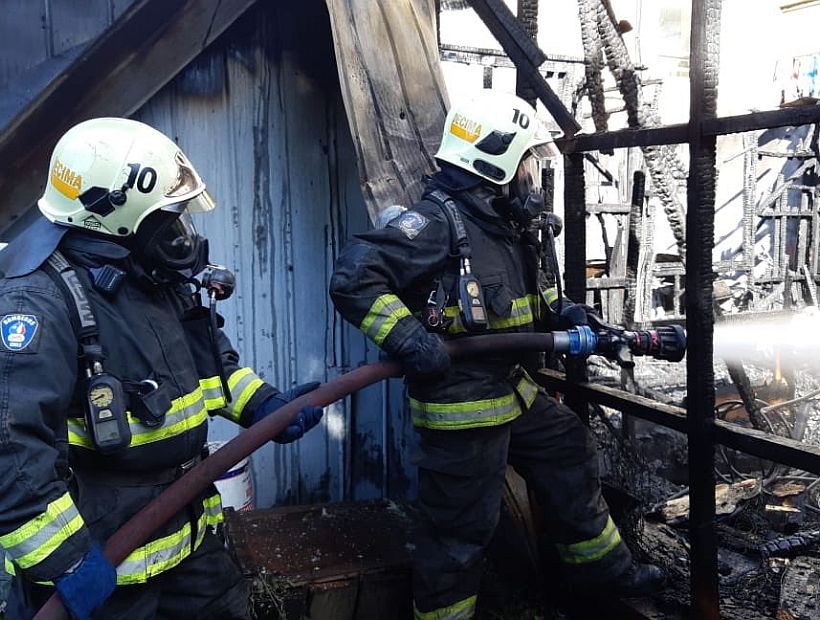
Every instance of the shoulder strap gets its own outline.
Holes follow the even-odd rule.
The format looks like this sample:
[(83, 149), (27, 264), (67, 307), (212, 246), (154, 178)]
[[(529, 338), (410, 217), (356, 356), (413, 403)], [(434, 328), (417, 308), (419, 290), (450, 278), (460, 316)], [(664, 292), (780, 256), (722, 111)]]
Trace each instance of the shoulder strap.
[(471, 258), (471, 248), (466, 228), (458, 208), (454, 200), (448, 195), (439, 189), (428, 192), (427, 197), (431, 198), (433, 202), (439, 205), (447, 218), (451, 231), (451, 253), (455, 256), (462, 258)]
[(62, 292), (69, 306), (69, 317), (78, 340), (80, 355), (84, 357), (89, 361), (102, 360), (102, 350), (99, 340), (99, 330), (93, 310), (85, 289), (72, 266), (59, 250), (55, 250), (48, 258), (44, 264), (44, 270)]

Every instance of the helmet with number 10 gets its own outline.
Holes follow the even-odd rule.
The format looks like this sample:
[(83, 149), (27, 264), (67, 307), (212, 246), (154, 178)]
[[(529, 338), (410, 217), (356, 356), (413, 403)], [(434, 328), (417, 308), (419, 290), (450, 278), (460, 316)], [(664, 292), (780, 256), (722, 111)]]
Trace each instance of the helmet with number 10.
[(496, 185), (502, 186), (513, 180), (523, 159), (538, 147), (552, 142), (551, 137), (538, 131), (540, 125), (534, 108), (521, 98), (512, 95), (489, 90), (485, 90), (471, 100), (453, 106), (447, 115), (440, 147), (435, 157), (483, 178)]
[(143, 123), (123, 118), (96, 118), (75, 125), (60, 138), (52, 154), (45, 191), (37, 203), (43, 215), (53, 222), (116, 237), (133, 236), (147, 217), (158, 210), (173, 213), (209, 211), (214, 208), (214, 203), (206, 191), (204, 183), (178, 145), (162, 133)]

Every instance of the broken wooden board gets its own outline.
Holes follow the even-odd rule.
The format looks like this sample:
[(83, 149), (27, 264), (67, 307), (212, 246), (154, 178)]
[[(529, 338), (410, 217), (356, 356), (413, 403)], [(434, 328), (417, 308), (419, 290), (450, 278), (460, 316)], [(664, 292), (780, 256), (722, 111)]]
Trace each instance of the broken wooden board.
[[(748, 500), (758, 495), (761, 490), (761, 482), (757, 479), (751, 479), (732, 484), (720, 484), (715, 486), (716, 515), (723, 515), (732, 514), (741, 502)], [(659, 509), (663, 518), (668, 524), (679, 524), (688, 520), (689, 514), (689, 495), (668, 501)]]
[(239, 513), (231, 511), (226, 512), (225, 531), (228, 545), (243, 572), (254, 579), (253, 603), (257, 618), (296, 619), (306, 617), (316, 620), (375, 620), (390, 616), (400, 616), (401, 609), (411, 614), (409, 535), (410, 518), (403, 507), (391, 502), (382, 501), (296, 506)]
[(434, 155), (438, 148), (448, 107), (448, 97), (440, 65), (433, 0), (326, 0), (331, 20), (340, 84), (358, 162), (360, 182), (371, 221), (384, 209), (396, 203), (408, 207), (422, 195), (421, 176), (435, 170)]

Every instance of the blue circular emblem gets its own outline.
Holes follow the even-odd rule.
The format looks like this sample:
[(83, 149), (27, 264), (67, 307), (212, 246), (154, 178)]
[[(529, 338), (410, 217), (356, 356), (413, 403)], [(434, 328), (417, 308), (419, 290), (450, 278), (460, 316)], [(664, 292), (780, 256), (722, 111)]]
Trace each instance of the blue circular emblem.
[(0, 319), (0, 339), (3, 345), (7, 350), (15, 352), (24, 350), (30, 345), (33, 340), (39, 326), (38, 320), (34, 315), (26, 314), (9, 314)]

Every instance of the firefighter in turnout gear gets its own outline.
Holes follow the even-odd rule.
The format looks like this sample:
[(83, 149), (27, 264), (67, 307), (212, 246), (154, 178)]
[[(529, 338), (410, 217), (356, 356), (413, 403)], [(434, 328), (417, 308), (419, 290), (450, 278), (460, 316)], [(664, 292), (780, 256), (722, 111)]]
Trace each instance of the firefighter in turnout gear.
[(413, 583), (415, 616), (418, 620), (460, 620), (474, 617), (485, 551), (498, 521), (507, 463), (525, 478), (542, 508), (545, 529), (555, 546), (568, 587), (583, 585), (584, 591), (626, 595), (657, 589), (665, 577), (657, 567), (635, 563), (610, 516), (600, 490), (595, 444), (588, 430), (573, 412), (542, 392), (530, 377), (539, 367), (538, 356), (506, 355), (450, 361), (442, 341), (488, 332), (522, 333), (551, 328), (548, 321), (587, 316), (584, 311), (557, 312), (556, 294), (539, 262), (543, 246), (527, 226), (541, 208), (539, 158), (550, 145), (536, 136), (535, 109), (517, 97), (486, 91), (482, 96), (450, 110), (436, 157), (441, 170), (426, 178), (423, 199), (379, 229), (356, 235), (339, 256), (329, 290), (338, 311), (404, 367), (414, 426), (419, 434), (418, 471), (422, 522), (415, 538)]
[[(0, 252), (0, 469), (6, 473), (0, 483), (0, 539), (9, 572), (15, 575), (6, 618), (30, 618), (55, 590), (73, 618), (245, 618), (248, 614), (248, 587), (213, 529), (222, 520), (221, 498), (214, 487), (173, 517), (115, 568), (101, 552), (101, 543), (179, 477), (204, 457), (209, 415), (220, 415), (246, 427), (319, 384), (304, 384), (280, 392), (241, 363), (224, 332), (212, 301), (230, 294), (232, 274), (208, 265), (207, 241), (196, 234), (189, 213), (215, 207), (196, 171), (174, 141), (147, 125), (123, 118), (100, 118), (80, 123), (63, 135), (53, 152), (45, 191), (38, 204), (43, 215)], [(276, 441), (293, 442), (321, 420), (322, 408), (306, 407)], [(200, 301), (200, 272), (208, 274), (211, 309)]]

